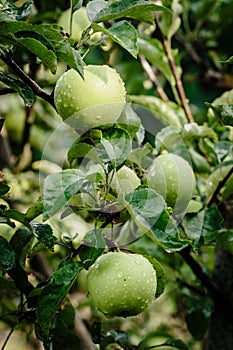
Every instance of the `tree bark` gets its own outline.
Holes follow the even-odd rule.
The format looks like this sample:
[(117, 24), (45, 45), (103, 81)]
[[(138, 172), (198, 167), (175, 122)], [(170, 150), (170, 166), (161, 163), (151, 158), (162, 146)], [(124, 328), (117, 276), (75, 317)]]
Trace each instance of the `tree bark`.
[[(210, 325), (208, 337), (208, 341), (207, 350), (232, 350), (233, 348), (233, 277), (233, 255), (229, 252), (220, 248), (216, 248), (215, 265), (213, 274), (213, 278), (216, 284), (221, 292), (228, 301), (228, 305), (224, 307), (221, 306), (221, 301), (215, 301), (214, 310), (210, 321)], [(224, 224), (225, 228), (232, 228), (233, 218), (233, 207), (228, 204), (222, 208), (222, 214), (224, 217)]]

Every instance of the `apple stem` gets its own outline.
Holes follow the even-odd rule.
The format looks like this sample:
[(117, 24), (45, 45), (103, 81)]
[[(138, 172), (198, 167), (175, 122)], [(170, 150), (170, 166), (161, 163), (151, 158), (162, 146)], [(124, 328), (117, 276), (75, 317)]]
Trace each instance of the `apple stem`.
[(173, 55), (172, 56), (169, 40), (167, 40), (162, 32), (158, 22), (155, 17), (156, 30), (158, 35), (158, 36), (162, 43), (164, 50), (165, 53), (167, 57), (170, 68), (175, 80), (176, 85), (176, 89), (178, 93), (179, 98), (184, 111), (188, 122), (192, 123), (194, 121), (187, 99), (184, 89), (183, 84), (180, 78)]
[(168, 101), (169, 100), (168, 97), (163, 89), (160, 84), (155, 74), (150, 65), (146, 59), (143, 55), (138, 55), (138, 57), (140, 61), (143, 68), (147, 74), (152, 83), (161, 99), (164, 101)]

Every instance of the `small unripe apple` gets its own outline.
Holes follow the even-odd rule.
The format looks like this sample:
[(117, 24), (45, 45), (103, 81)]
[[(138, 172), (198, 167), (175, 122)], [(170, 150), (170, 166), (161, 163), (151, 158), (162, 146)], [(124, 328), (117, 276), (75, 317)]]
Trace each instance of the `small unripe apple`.
[(185, 212), (192, 197), (196, 182), (193, 170), (187, 161), (181, 157), (177, 155), (173, 154), (162, 154), (155, 158), (150, 168), (149, 168), (147, 176), (148, 186), (155, 189), (157, 192), (163, 196), (168, 206), (173, 208), (173, 214), (180, 214)]
[(135, 172), (130, 168), (124, 165), (115, 173), (113, 177), (110, 186), (114, 189), (119, 193), (119, 192), (124, 193), (129, 193), (131, 192), (138, 187), (141, 183), (140, 179), (138, 177)]
[[(72, 14), (73, 18), (72, 19), (71, 38), (75, 40), (75, 41), (79, 41), (81, 38), (83, 31), (87, 29), (90, 25), (91, 23), (88, 18), (86, 9), (83, 5), (81, 8), (76, 11)], [(71, 9), (68, 9), (64, 11), (63, 12), (59, 18), (58, 23), (63, 29), (65, 32), (69, 33), (70, 31)]]
[(88, 65), (84, 67), (84, 79), (80, 76), (78, 72), (73, 69), (71, 69), (64, 73), (58, 80), (55, 87), (54, 96), (54, 101), (58, 112), (65, 121), (72, 126), (79, 129), (84, 129), (96, 127), (106, 124), (114, 124), (119, 117), (124, 107), (126, 95), (124, 84), (120, 76), (115, 69), (105, 65)]
[(100, 256), (91, 267), (87, 274), (87, 288), (91, 299), (93, 303), (101, 312), (110, 317), (119, 316), (125, 317), (139, 314), (149, 306), (155, 298), (157, 283), (156, 273), (151, 263), (143, 256), (139, 254), (126, 253), (122, 252), (109, 252)]

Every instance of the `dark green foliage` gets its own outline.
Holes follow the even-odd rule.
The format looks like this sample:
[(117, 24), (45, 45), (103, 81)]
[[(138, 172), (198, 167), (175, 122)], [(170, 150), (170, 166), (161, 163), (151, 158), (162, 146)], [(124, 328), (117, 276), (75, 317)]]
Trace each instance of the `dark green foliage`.
[[(226, 304), (230, 314), (233, 309), (230, 268), (213, 262), (220, 250), (226, 257), (233, 254), (232, 202), (233, 190), (233, 121), (232, 28), (233, 4), (231, 0), (162, 1), (162, 6), (145, 0), (111, 1), (98, 0), (50, 1), (9, 1), (1, 1), (0, 14), (0, 157), (4, 166), (0, 172), (0, 331), (4, 329), (23, 331), (31, 343), (41, 340), (45, 349), (83, 349), (85, 342), (101, 349), (143, 350), (169, 348), (184, 350), (201, 348), (209, 333), (212, 338), (211, 345), (221, 338), (221, 348), (232, 349), (232, 332), (222, 306)], [(158, 283), (155, 302), (140, 316), (126, 320), (122, 318), (107, 319), (91, 304), (85, 282), (85, 273), (101, 254), (118, 249), (143, 254), (155, 267)], [(54, 106), (53, 93), (56, 82), (64, 71), (72, 67), (83, 77), (84, 64), (98, 64), (113, 65), (123, 78), (127, 92), (127, 102), (117, 123), (89, 130), (78, 131), (61, 123)], [(191, 201), (181, 217), (176, 216), (161, 195), (147, 185), (147, 174), (154, 157), (173, 152), (188, 161), (195, 173), (196, 185)], [(69, 8), (72, 14), (82, 6), (86, 7), (90, 25), (83, 33), (80, 42), (75, 42), (57, 23), (59, 16)], [(129, 167), (139, 178), (141, 185), (128, 192), (117, 191), (112, 182), (115, 174), (124, 166)], [(217, 311), (222, 323), (216, 333), (213, 325), (213, 310)], [(221, 335), (229, 328), (229, 338)], [(218, 280), (216, 270), (222, 271)], [(225, 279), (227, 283), (217, 284)], [(208, 350), (215, 350), (210, 344)]]

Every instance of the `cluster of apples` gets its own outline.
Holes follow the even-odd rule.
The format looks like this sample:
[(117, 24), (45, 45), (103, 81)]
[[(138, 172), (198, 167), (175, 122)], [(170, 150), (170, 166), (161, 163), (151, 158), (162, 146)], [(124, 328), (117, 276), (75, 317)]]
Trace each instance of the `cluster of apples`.
[[(85, 130), (114, 124), (120, 116), (126, 102), (126, 91), (124, 83), (121, 77), (115, 69), (106, 65), (85, 65), (84, 70), (84, 78), (74, 69), (67, 70), (58, 80), (55, 87), (54, 96), (55, 105), (59, 114), (66, 123), (79, 130)], [(96, 307), (105, 314), (111, 317), (116, 316), (130, 316), (139, 314), (148, 307), (155, 298), (157, 282), (156, 271), (148, 259), (141, 255), (118, 251), (106, 253), (100, 256), (90, 268), (87, 275), (87, 286), (89, 295)], [(170, 153), (160, 155), (154, 159), (147, 173), (147, 180), (148, 186), (155, 189), (165, 200), (168, 206), (172, 208), (176, 214), (184, 212), (191, 198), (195, 185), (195, 179), (192, 168), (186, 160), (179, 156)], [(140, 185), (140, 180), (133, 170), (124, 165), (117, 172), (112, 181), (112, 187), (119, 192), (127, 192), (129, 188), (133, 190)]]

